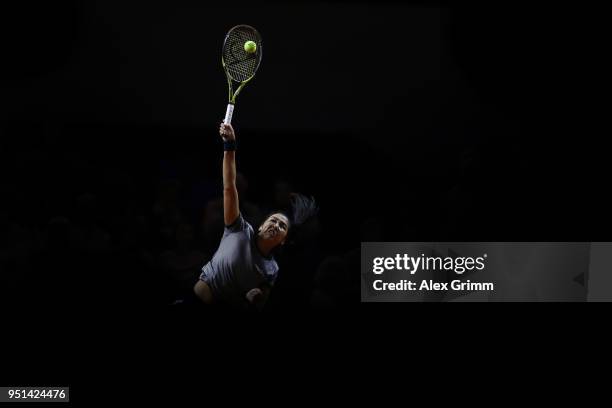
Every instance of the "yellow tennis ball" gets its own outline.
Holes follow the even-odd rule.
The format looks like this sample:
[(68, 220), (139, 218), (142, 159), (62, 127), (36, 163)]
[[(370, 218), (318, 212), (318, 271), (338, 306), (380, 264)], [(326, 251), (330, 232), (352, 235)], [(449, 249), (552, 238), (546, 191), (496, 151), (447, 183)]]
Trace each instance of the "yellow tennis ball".
[(244, 50), (248, 53), (253, 53), (255, 52), (257, 47), (255, 42), (251, 41), (248, 41), (244, 43)]

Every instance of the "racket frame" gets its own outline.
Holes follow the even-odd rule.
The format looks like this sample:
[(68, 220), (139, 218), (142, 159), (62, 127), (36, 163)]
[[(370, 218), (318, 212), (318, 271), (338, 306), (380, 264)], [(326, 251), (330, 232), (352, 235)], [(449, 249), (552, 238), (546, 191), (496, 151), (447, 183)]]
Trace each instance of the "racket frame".
[[(234, 108), (235, 102), (237, 97), (246, 84), (250, 82), (254, 78), (260, 62), (261, 60), (261, 56), (256, 69), (252, 76), (241, 82), (238, 88), (233, 93), (233, 88), (232, 81), (237, 82), (233, 80), (228, 72), (222, 52), (222, 59), (221, 57), (222, 64), (228, 83), (228, 103), (224, 120), (224, 124), (231, 124)], [(257, 34), (260, 44), (261, 42), (261, 38), (257, 30), (251, 27)], [(236, 26), (229, 30), (227, 35), (234, 29), (240, 26)], [(262, 47), (259, 43), (257, 47)], [(262, 52), (260, 48), (260, 52)]]

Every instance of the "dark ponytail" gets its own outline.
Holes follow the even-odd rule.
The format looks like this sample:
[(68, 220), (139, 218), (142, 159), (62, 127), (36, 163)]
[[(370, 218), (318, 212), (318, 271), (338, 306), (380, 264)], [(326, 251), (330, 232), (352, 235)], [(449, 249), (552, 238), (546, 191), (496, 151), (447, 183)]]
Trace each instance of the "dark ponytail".
[(316, 215), (319, 209), (315, 201), (314, 197), (309, 197), (296, 193), (291, 193), (290, 198), (290, 210), (289, 219), (292, 226), (299, 226), (315, 215)]

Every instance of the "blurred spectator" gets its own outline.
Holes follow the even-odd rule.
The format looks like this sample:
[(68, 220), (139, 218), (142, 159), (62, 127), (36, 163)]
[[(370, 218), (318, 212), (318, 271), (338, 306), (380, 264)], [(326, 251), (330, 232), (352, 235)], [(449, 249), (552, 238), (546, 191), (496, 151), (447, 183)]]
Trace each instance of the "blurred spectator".
[(206, 259), (203, 252), (194, 248), (195, 241), (194, 236), (194, 227), (186, 223), (182, 223), (177, 226), (175, 237), (175, 247), (162, 253), (160, 257), (161, 266), (172, 284), (172, 297), (179, 297), (183, 294), (191, 292), (194, 284), (197, 280), (201, 272), (201, 268), (205, 263)]
[(274, 187), (274, 197), (272, 205), (272, 211), (281, 210), (285, 210), (289, 208), (291, 194), (294, 190), (292, 185), (288, 180), (280, 179), (275, 182)]
[(360, 250), (356, 249), (348, 252), (342, 256), (330, 256), (324, 259), (319, 266), (316, 272), (315, 279), (315, 286), (310, 301), (311, 306), (318, 309), (345, 307), (355, 303), (359, 300), (360, 283), (359, 260)]
[(90, 193), (85, 193), (77, 198), (76, 215), (74, 228), (71, 232), (72, 236), (71, 238), (74, 242), (77, 248), (87, 254), (96, 255), (100, 255), (109, 251), (111, 246), (110, 235), (100, 226), (101, 210), (98, 205), (96, 196)]
[(179, 180), (171, 178), (166, 178), (161, 180), (158, 184), (155, 200), (152, 209), (152, 213), (157, 223), (158, 247), (163, 250), (169, 248), (174, 240), (175, 232), (176, 228), (181, 220), (181, 213), (179, 199), (179, 192), (181, 184)]

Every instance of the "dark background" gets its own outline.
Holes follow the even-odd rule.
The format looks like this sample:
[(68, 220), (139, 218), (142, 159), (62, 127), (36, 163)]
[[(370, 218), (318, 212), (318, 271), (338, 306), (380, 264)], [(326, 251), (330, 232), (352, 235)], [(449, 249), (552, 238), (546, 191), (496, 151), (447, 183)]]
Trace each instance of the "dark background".
[(240, 4), (220, 8), (187, 1), (130, 3), (101, 1), (2, 7), (1, 17), (0, 120), (2, 302), (8, 310), (64, 306), (76, 314), (81, 307), (96, 310), (165, 307), (181, 296), (215, 247), (222, 157), (217, 127), (225, 111), (227, 91), (219, 55), (225, 31), (241, 22), (257, 27), (264, 40), (263, 61), (257, 76), (240, 97), (233, 117), (240, 145), (238, 167), (247, 180), (250, 209), (261, 216), (281, 205), (286, 192), (293, 190), (316, 196), (321, 208), (319, 215), (280, 257), (281, 276), (267, 309), (273, 311), (347, 307), (358, 303), (358, 259), (360, 241), (591, 241), (608, 239), (609, 203), (605, 190), (607, 176), (602, 144), (606, 135), (592, 126), (599, 111), (593, 100), (595, 63), (592, 59), (598, 28), (594, 10), (588, 13), (556, 8), (536, 9), (526, 6), (464, 7), (418, 2), (396, 3), (337, 2)]
[[(500, 323), (514, 363), (524, 356), (515, 350), (557, 318), (564, 332), (550, 341), (528, 342), (539, 354), (571, 333), (583, 335), (586, 328), (573, 326), (592, 311), (574, 314), (529, 307), (518, 319), (516, 304), (505, 317), (501, 306), (488, 305), (492, 318), (458, 307), (428, 316), (424, 308), (399, 315), (361, 306), (352, 315), (345, 308), (359, 305), (357, 259), (360, 241), (392, 240), (409, 241), (610, 241), (606, 129), (599, 126), (607, 96), (599, 75), (605, 56), (603, 10), (524, 5), (467, 6), (422, 2), (315, 2), (287, 5), (277, 2), (254, 5), (234, 2), (222, 9), (191, 1), (153, 2), (71, 1), (0, 6), (0, 287), (4, 385), (71, 385), (73, 402), (114, 397), (122, 390), (102, 391), (107, 384), (141, 382), (155, 399), (166, 391), (173, 400), (194, 391), (209, 396), (213, 379), (241, 376), (251, 380), (276, 357), (285, 360), (259, 389), (270, 389), (269, 378), (302, 383), (288, 373), (328, 357), (305, 384), (338, 384), (335, 368), (396, 359), (407, 341), (439, 339), (440, 347), (426, 357), (454, 350), (470, 356), (469, 346), (492, 336), (494, 323)], [(322, 207), (319, 218), (303, 241), (281, 259), (281, 274), (267, 310), (281, 315), (280, 319), (246, 321), (234, 316), (220, 324), (214, 317), (177, 313), (170, 305), (214, 245), (205, 239), (215, 232), (203, 221), (220, 188), (221, 147), (216, 130), (226, 107), (226, 85), (219, 58), (224, 32), (239, 22), (257, 26), (265, 41), (262, 70), (239, 98), (234, 118), (240, 143), (239, 169), (249, 180), (249, 201), (265, 212), (290, 187), (316, 197)], [(172, 393), (164, 379), (195, 371), (207, 375), (206, 381)], [(401, 326), (419, 335), (396, 334), (397, 343), (385, 341), (383, 334)], [(323, 307), (342, 311), (308, 316), (299, 312)], [(358, 351), (349, 347), (370, 332), (373, 340)], [(488, 332), (472, 343), (463, 337), (480, 329)], [(528, 316), (537, 321), (527, 338), (523, 335)], [(144, 395), (124, 386), (123, 393), (138, 399)], [(441, 336), (427, 336), (432, 325), (441, 329)], [(347, 330), (353, 316), (359, 331)]]

